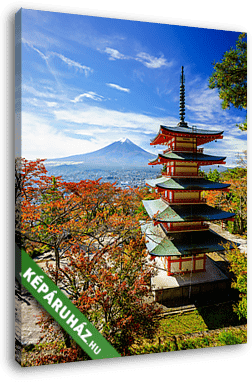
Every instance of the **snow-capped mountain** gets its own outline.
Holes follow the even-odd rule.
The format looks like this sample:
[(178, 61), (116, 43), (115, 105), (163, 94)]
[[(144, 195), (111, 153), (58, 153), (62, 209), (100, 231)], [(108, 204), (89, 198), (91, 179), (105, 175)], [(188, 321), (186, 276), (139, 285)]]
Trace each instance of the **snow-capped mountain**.
[(127, 138), (124, 138), (94, 152), (69, 156), (67, 157), (49, 160), (47, 162), (48, 165), (59, 165), (63, 163), (67, 165), (76, 164), (81, 164), (90, 168), (97, 167), (137, 167), (148, 166), (149, 160), (157, 157), (151, 153), (146, 151), (135, 144)]

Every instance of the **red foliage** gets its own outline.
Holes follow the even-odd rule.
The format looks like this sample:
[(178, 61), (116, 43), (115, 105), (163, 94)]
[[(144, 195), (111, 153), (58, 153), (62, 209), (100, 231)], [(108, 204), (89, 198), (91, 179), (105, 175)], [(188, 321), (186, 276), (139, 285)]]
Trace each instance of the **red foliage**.
[[(30, 163), (22, 159), (23, 168), (21, 172), (23, 179), (20, 197), (22, 213), (21, 228), (22, 243), (28, 253), (36, 250), (53, 250), (55, 263), (48, 264), (46, 271), (59, 287), (65, 290), (73, 302), (87, 317), (115, 348), (123, 355), (128, 355), (130, 347), (137, 337), (143, 335), (152, 337), (158, 325), (156, 318), (160, 311), (151, 300), (150, 279), (153, 272), (152, 261), (148, 259), (138, 220), (143, 219), (143, 211), (139, 207), (142, 199), (146, 198), (147, 189), (131, 189), (123, 190), (109, 183), (103, 183), (99, 180), (93, 181), (87, 180), (76, 183), (63, 181), (59, 178), (48, 177), (41, 160)], [(56, 353), (55, 357), (41, 356), (35, 363), (58, 363), (76, 358), (76, 345), (72, 348), (68, 344), (65, 351)], [(50, 320), (42, 318), (43, 329), (50, 333)], [(67, 336), (63, 333), (65, 341)]]

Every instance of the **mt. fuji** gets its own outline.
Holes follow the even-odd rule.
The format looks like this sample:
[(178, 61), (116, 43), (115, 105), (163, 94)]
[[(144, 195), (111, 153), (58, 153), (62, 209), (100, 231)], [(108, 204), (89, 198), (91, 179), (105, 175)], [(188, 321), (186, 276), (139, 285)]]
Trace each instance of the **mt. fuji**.
[(51, 165), (57, 165), (54, 163), (58, 163), (70, 164), (78, 162), (83, 166), (90, 168), (98, 167), (109, 167), (113, 168), (120, 167), (147, 167), (149, 160), (153, 159), (157, 156), (151, 153), (146, 151), (135, 144), (126, 137), (103, 148), (93, 152), (82, 154), (74, 155), (62, 158), (55, 159), (51, 159), (47, 161)]

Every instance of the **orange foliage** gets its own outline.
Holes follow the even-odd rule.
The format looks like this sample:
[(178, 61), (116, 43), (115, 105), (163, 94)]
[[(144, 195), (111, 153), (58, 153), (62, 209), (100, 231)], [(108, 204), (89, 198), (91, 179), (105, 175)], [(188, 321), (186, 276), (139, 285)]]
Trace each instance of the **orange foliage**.
[(56, 262), (47, 265), (46, 271), (59, 287), (65, 290), (73, 302), (104, 335), (123, 356), (129, 354), (129, 348), (137, 336), (144, 334), (152, 338), (157, 325), (155, 319), (159, 311), (152, 302), (147, 303), (147, 297), (150, 297), (150, 279), (153, 272), (152, 263), (147, 257), (144, 240), (141, 234), (139, 220), (143, 218), (143, 211), (139, 208), (142, 198), (157, 198), (156, 194), (148, 195), (148, 189), (131, 189), (123, 190), (110, 183), (102, 183), (100, 179), (95, 181), (84, 180), (77, 183), (71, 182), (64, 182), (62, 179), (48, 176), (41, 159), (32, 162), (22, 159), (21, 164), (22, 186), (19, 194), (22, 216), (19, 232), (25, 250), (31, 254), (36, 250), (44, 251), (51, 250)]

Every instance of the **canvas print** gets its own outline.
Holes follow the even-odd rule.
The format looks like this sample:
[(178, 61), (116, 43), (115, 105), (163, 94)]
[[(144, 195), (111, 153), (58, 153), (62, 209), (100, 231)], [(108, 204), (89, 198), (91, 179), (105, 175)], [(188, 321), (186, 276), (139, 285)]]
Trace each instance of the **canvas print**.
[(23, 8), (16, 13), (15, 52), (15, 239), (16, 243), (15, 316), (15, 342), (16, 360), (23, 367), (113, 358), (246, 343), (247, 335), (247, 137), (247, 37), (245, 31), (230, 31), (32, 10)]

